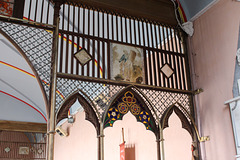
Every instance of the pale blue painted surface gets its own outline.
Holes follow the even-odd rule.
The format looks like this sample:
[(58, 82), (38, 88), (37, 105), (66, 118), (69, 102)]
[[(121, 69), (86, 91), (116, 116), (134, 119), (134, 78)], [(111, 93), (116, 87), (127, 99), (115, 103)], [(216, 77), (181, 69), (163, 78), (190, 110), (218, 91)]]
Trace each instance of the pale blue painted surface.
[[(238, 87), (237, 80), (240, 79), (240, 66), (237, 61), (236, 59), (235, 70), (234, 80), (233, 89), (233, 96), (236, 97), (240, 96), (240, 94), (238, 90)], [(240, 26), (239, 28), (239, 33), (238, 46), (238, 50), (240, 47)]]
[(182, 6), (187, 17), (187, 19), (188, 21), (203, 9), (208, 5), (214, 1), (215, 0), (179, 0)]

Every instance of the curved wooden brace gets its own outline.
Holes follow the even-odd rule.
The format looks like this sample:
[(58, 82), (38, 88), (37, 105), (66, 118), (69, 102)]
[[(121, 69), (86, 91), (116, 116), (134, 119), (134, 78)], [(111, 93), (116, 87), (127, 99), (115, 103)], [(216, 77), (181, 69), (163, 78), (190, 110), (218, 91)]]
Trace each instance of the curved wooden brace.
[(103, 115), (102, 117), (102, 121), (103, 123), (107, 115), (107, 113), (110, 108), (113, 104), (125, 91), (126, 90), (132, 87), (133, 86), (129, 86), (127, 87), (122, 90), (112, 98), (109, 104), (106, 108), (106, 110), (105, 110)]
[(43, 98), (45, 103), (47, 118), (49, 114), (49, 102), (47, 96), (47, 95), (44, 88), (41, 80), (37, 72), (31, 62), (28, 58), (24, 52), (14, 40), (3, 31), (2, 30), (1, 28), (0, 30), (0, 34), (1, 34), (13, 44), (13, 45), (24, 58), (32, 70), (34, 74), (41, 89), (41, 91), (43, 95)]
[(56, 114), (56, 123), (60, 122), (62, 119), (67, 118), (68, 118), (68, 111), (75, 102), (77, 99), (83, 108), (85, 112), (86, 117), (84, 118), (93, 124), (96, 129), (98, 136), (100, 133), (100, 125), (99, 120), (93, 108), (92, 107), (84, 97), (77, 92), (75, 92), (66, 99), (65, 100), (61, 106), (58, 110)]
[(99, 121), (100, 122), (101, 121), (101, 117), (99, 112), (97, 108), (91, 99), (85, 92), (80, 89), (79, 89), (75, 92), (73, 93), (77, 93), (76, 92), (83, 94), (86, 98), (83, 99), (90, 101), (88, 103), (92, 106), (94, 110)]
[(182, 111), (174, 105), (174, 106), (169, 108), (169, 109), (164, 112), (163, 116), (160, 121), (162, 125), (162, 129), (164, 130), (165, 128), (169, 127), (169, 122), (168, 124), (169, 119), (173, 112), (174, 111), (179, 118), (182, 124), (182, 128), (187, 130), (191, 136), (193, 140), (194, 136), (193, 138), (194, 134), (193, 136), (193, 129), (192, 125), (191, 125), (186, 117)]
[(156, 118), (157, 122), (159, 122), (159, 118), (155, 110), (151, 101), (150, 99), (149, 101), (149, 99), (140, 89), (133, 85), (132, 87), (135, 89), (140, 93), (141, 93), (141, 94), (146, 100), (150, 105), (151, 109), (153, 110), (154, 114), (155, 115), (157, 119)]
[(77, 94), (72, 96), (71, 96), (66, 99), (65, 100), (61, 106), (57, 111), (56, 116), (56, 124), (58, 124), (62, 119), (67, 118), (68, 118), (68, 112), (71, 107), (75, 102), (77, 99)]
[[(161, 123), (162, 127), (165, 123), (166, 115), (168, 115), (168, 112), (170, 112), (171, 108), (175, 107), (176, 104), (178, 104), (180, 108), (184, 110), (186, 113), (188, 117), (189, 119), (190, 117), (192, 127), (196, 134), (199, 142), (202, 142), (210, 140), (208, 136), (204, 137), (200, 137), (197, 127), (193, 118), (188, 112), (180, 103), (177, 102), (173, 104), (166, 110), (165, 116), (164, 116), (160, 119), (164, 119), (160, 121), (163, 123)], [(192, 138), (194, 138), (193, 136)]]

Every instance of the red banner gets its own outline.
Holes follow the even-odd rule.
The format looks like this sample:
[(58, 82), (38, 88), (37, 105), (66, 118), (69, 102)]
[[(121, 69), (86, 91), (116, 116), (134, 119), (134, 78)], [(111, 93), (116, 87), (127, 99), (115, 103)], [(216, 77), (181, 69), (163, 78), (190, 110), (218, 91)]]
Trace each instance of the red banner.
[(120, 160), (125, 160), (125, 143), (121, 143), (123, 144), (120, 144)]

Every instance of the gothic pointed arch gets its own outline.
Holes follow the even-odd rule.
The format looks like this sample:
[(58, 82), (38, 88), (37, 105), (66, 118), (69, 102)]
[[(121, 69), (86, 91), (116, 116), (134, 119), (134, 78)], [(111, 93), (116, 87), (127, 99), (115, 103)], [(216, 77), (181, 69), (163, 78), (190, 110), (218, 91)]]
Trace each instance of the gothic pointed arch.
[(162, 128), (163, 130), (168, 127), (169, 127), (169, 119), (173, 112), (177, 113), (176, 114), (179, 118), (181, 122), (182, 126), (182, 128), (188, 131), (192, 138), (194, 138), (194, 132), (193, 134), (194, 128), (192, 126), (191, 121), (190, 123), (188, 119), (185, 115), (176, 105), (173, 105), (167, 109), (164, 113), (160, 120), (161, 126), (162, 124)]
[(158, 135), (158, 128), (155, 122), (156, 122), (150, 110), (146, 104), (143, 99), (137, 92), (132, 89), (132, 87), (128, 87), (124, 89), (123, 89), (119, 94), (114, 97), (112, 101), (108, 107), (105, 111), (103, 118), (103, 126), (104, 128), (108, 127), (112, 127), (114, 122), (118, 120), (122, 120), (123, 116), (129, 112), (138, 120), (136, 121), (143, 123), (146, 128), (146, 129), (152, 131), (157, 137)]
[(84, 118), (93, 124), (95, 128), (98, 135), (100, 134), (100, 126), (99, 119), (97, 115), (92, 106), (84, 96), (79, 93), (81, 91), (77, 91), (75, 92), (67, 98), (65, 100), (62, 105), (58, 108), (56, 115), (56, 123), (60, 122), (62, 119), (67, 118), (68, 118), (68, 111), (74, 103), (75, 103), (77, 99), (83, 108), (85, 112), (86, 117)]

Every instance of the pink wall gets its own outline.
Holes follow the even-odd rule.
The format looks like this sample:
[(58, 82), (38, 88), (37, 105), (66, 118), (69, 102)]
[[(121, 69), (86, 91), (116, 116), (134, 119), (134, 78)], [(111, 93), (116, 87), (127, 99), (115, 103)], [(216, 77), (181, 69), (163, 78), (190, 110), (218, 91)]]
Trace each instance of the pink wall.
[(125, 137), (126, 145), (129, 146), (135, 146), (135, 159), (131, 159), (134, 160), (157, 160), (157, 148), (156, 137), (154, 133), (146, 129), (144, 125), (136, 120), (136, 118), (129, 112), (122, 118), (124, 119), (120, 121), (116, 121), (113, 125), (113, 127), (109, 127), (104, 130), (105, 138), (104, 137), (105, 143), (104, 141), (105, 149), (105, 160), (119, 160), (120, 158), (119, 144), (122, 143), (122, 128), (124, 128)]
[(196, 96), (199, 103), (197, 104), (201, 125), (202, 136), (210, 136), (210, 141), (204, 142), (201, 144), (202, 148), (203, 159), (214, 160), (233, 160), (235, 155), (235, 151), (233, 135), (229, 110), (228, 106), (223, 102), (232, 98), (232, 91), (235, 62), (235, 57), (237, 49), (238, 35), (240, 20), (240, 2), (228, 0), (221, 0), (204, 14), (194, 21), (194, 26), (195, 32), (191, 40), (191, 53), (193, 53), (193, 62), (194, 64), (196, 77), (194, 77), (195, 89), (199, 88), (203, 88), (204, 92)]
[(178, 116), (173, 112), (169, 119), (169, 127), (164, 129), (163, 134), (164, 140), (165, 160), (191, 160), (192, 156), (191, 147), (192, 143), (192, 139), (191, 136), (188, 131), (182, 128), (182, 125), (180, 120)]
[(73, 117), (75, 117), (75, 121), (72, 125), (66, 122), (63, 124), (62, 128), (68, 131), (69, 135), (69, 136), (65, 137), (61, 137), (57, 134), (55, 135), (54, 152), (54, 159), (57, 160), (76, 160), (80, 159), (91, 160), (97, 160), (97, 136), (96, 131), (94, 127), (90, 122), (85, 120), (85, 113), (83, 112), (79, 112), (78, 114)]
[[(137, 121), (135, 117), (129, 112), (123, 118), (123, 120), (119, 120), (114, 123), (113, 127), (109, 127), (104, 130), (104, 160), (120, 160), (120, 148), (119, 146), (122, 142), (122, 128), (124, 128), (124, 132), (125, 140), (126, 144), (127, 160), (157, 160), (157, 147), (156, 138), (153, 132), (146, 130), (145, 126), (141, 123)], [(97, 160), (97, 136), (94, 128), (92, 124), (85, 120), (85, 112), (80, 112), (75, 115), (75, 122), (72, 124), (68, 124), (66, 121), (63, 125), (62, 128), (68, 131), (69, 136), (65, 137), (60, 137), (57, 133), (55, 136), (55, 143), (54, 160), (75, 160), (80, 159), (93, 160)], [(187, 131), (181, 128), (181, 123), (177, 116), (175, 115), (170, 117), (170, 128), (165, 129), (164, 132), (165, 145), (166, 145), (165, 151), (167, 160), (191, 160), (191, 152), (190, 150), (192, 141), (190, 136)]]

